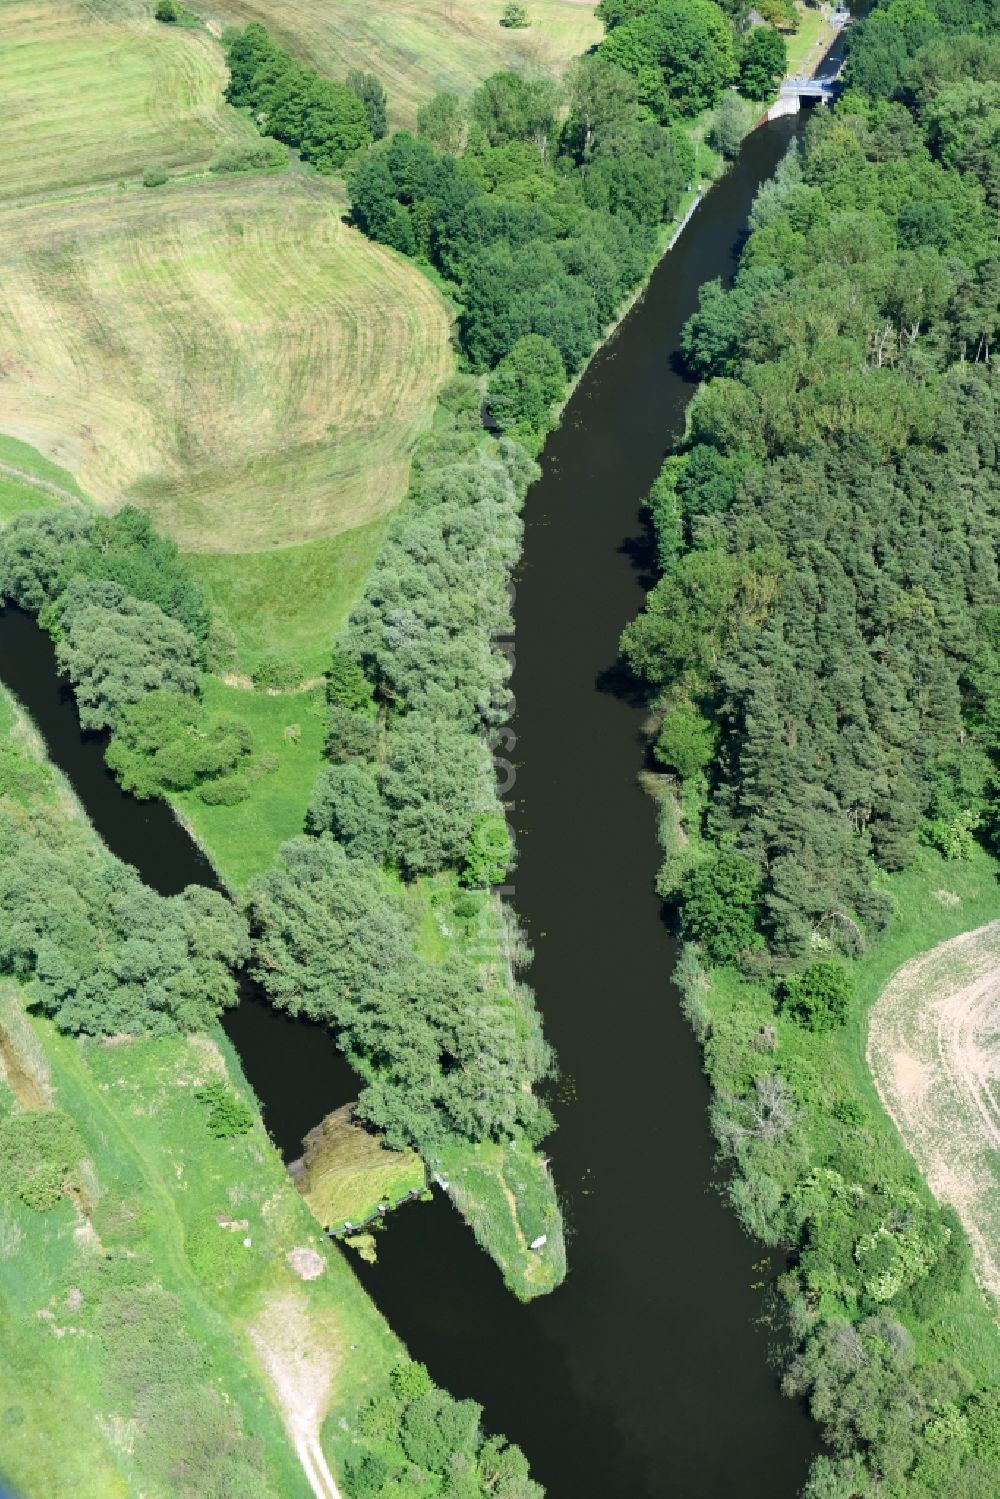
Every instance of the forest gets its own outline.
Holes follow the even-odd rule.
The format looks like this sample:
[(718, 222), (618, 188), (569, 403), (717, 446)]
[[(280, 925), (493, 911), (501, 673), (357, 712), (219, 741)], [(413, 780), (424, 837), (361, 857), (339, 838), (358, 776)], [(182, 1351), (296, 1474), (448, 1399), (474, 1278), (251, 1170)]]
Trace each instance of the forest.
[(682, 359), (699, 384), (683, 440), (666, 460), (649, 498), (661, 576), (621, 641), (625, 660), (648, 686), (656, 718), (650, 753), (665, 777), (660, 820), (664, 859), (657, 884), (686, 942), (675, 979), (705, 1051), (721, 1158), (732, 1166), (728, 1195), (748, 1231), (792, 1254), (780, 1291), (789, 1327), (785, 1390), (807, 1400), (829, 1443), (807, 1490), (813, 1497), (991, 1495), (1000, 1490), (1000, 1401), (996, 1384), (997, 1332), (972, 1283), (968, 1242), (953, 1211), (937, 1206), (855, 1078), (849, 1028), (858, 1018), (857, 978), (889, 926), (912, 917), (895, 899), (895, 881), (927, 860), (958, 867), (997, 847), (1000, 738), (998, 388), (992, 353), (999, 329), (1000, 43), (989, 6), (932, 4), (879, 6), (850, 33), (845, 92), (834, 111), (817, 111), (774, 179), (759, 192), (734, 286), (706, 285), (683, 335)]

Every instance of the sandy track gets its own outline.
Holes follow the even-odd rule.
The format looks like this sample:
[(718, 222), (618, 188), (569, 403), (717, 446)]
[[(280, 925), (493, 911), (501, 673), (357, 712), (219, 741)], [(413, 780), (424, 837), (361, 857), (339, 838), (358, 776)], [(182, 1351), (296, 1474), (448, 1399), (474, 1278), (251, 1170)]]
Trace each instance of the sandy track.
[(867, 1057), (881, 1099), (935, 1195), (956, 1209), (970, 1237), (980, 1280), (1000, 1307), (1000, 1074), (1000, 920), (944, 943), (902, 967), (889, 982), (871, 1010)]
[(319, 1432), (328, 1406), (337, 1357), (330, 1351), (335, 1339), (322, 1337), (305, 1300), (294, 1292), (273, 1298), (250, 1331), (251, 1340), (276, 1394), (284, 1422), (316, 1499), (343, 1499), (322, 1449)]

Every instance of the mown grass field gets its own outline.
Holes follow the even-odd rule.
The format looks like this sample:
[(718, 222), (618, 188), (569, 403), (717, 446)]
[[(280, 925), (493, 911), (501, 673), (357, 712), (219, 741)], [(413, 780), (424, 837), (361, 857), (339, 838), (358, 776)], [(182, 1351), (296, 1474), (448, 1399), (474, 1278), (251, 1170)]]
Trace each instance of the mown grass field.
[(239, 663), (244, 670), (252, 669), (262, 656), (275, 654), (295, 664), (305, 681), (320, 676), (329, 665), (331, 647), (360, 594), (386, 530), (385, 517), (300, 546), (246, 554), (189, 554), (189, 560), (212, 605), (225, 617), (236, 636)]
[(306, 1139), (302, 1174), (296, 1183), (317, 1220), (328, 1229), (340, 1232), (347, 1223), (357, 1226), (366, 1222), (382, 1206), (395, 1207), (412, 1192), (421, 1192), (425, 1185), (425, 1169), (420, 1157), (411, 1151), (393, 1151), (384, 1147), (379, 1138), (351, 1121), (351, 1105), (321, 1120)]
[(226, 71), (221, 51), (208, 35), (192, 29), (162, 26), (152, 20), (152, 5), (121, 0), (0, 0), (0, 96), (4, 101), (4, 148), (0, 156), (0, 202), (134, 179), (152, 164), (187, 169), (203, 166), (230, 140), (253, 137), (252, 126), (221, 100)]
[(128, 498), (151, 510), (158, 526), (188, 550), (214, 554), (249, 553), (299, 544), (362, 525), (391, 509), (405, 487), (410, 444), (430, 418), (434, 393), (451, 366), (449, 315), (443, 300), (414, 267), (343, 226), (338, 194), (296, 175), (200, 184), (0, 215), (0, 335), (6, 355), (3, 427), (44, 451), (54, 447), (93, 500), (110, 506)]
[(268, 755), (277, 760), (277, 767), (253, 782), (249, 799), (232, 807), (206, 805), (193, 790), (171, 798), (204, 846), (223, 879), (234, 889), (243, 890), (251, 877), (268, 869), (283, 841), (302, 832), (313, 785), (323, 761), (326, 713), (325, 696), (320, 688), (296, 693), (269, 693), (228, 686), (212, 677), (204, 678), (204, 700), (209, 711), (233, 715), (249, 725), (254, 737), (254, 756)]
[(262, 22), (281, 45), (322, 72), (340, 78), (352, 67), (376, 72), (387, 90), (390, 126), (414, 126), (419, 105), (441, 89), (468, 96), (491, 73), (505, 69), (561, 74), (571, 61), (599, 41), (604, 32), (588, 0), (526, 0), (531, 27), (512, 30), (499, 26), (506, 0), (381, 0), (375, 4), (362, 4), (355, 0), (214, 0), (205, 10), (225, 21), (242, 24)]

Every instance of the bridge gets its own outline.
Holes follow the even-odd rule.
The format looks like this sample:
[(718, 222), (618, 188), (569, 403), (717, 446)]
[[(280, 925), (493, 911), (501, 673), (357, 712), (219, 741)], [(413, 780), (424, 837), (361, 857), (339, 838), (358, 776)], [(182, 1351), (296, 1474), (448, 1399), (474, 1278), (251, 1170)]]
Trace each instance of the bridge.
[(843, 65), (842, 61), (834, 71), (820, 76), (806, 77), (794, 77), (783, 81), (780, 86), (778, 98), (768, 111), (767, 118), (772, 119), (797, 113), (803, 101), (831, 104), (841, 91), (840, 75)]
[(794, 78), (785, 80), (780, 86), (779, 97), (813, 100), (828, 103), (837, 97), (841, 87), (838, 77), (816, 77), (814, 78)]

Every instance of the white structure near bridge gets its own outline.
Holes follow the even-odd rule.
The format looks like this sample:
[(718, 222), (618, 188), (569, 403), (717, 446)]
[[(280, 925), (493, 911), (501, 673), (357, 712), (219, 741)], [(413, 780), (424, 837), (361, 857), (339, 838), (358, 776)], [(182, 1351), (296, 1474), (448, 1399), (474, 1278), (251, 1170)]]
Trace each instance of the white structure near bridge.
[[(802, 100), (829, 104), (838, 96), (841, 86), (839, 80), (844, 65), (842, 59), (833, 69), (818, 75), (798, 76), (784, 80), (780, 86), (778, 98), (768, 111), (767, 119), (775, 119), (799, 112)], [(851, 12), (841, 5), (829, 13), (828, 20), (835, 33), (839, 33), (852, 21)]]

